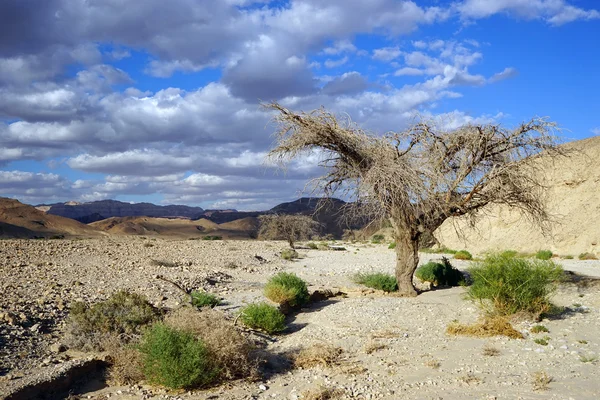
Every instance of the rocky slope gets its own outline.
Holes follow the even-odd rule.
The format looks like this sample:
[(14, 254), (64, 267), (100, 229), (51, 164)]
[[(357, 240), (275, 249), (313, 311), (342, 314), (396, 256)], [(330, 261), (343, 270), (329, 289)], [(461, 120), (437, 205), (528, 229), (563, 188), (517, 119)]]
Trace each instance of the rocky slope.
[(480, 219), (475, 228), (470, 228), (464, 219), (448, 220), (435, 234), (442, 244), (450, 248), (464, 248), (477, 252), (491, 250), (513, 249), (518, 251), (535, 252), (541, 249), (549, 249), (558, 254), (575, 256), (584, 252), (594, 253), (600, 257), (600, 225), (596, 222), (600, 214), (600, 150), (600, 136), (563, 145), (571, 152), (569, 156), (552, 161), (543, 159), (544, 175), (543, 179), (548, 188), (547, 204), (553, 219), (550, 231), (545, 235), (540, 228), (530, 223), (517, 212), (501, 207), (490, 207), (484, 211), (487, 215)]
[(0, 237), (6, 238), (11, 237), (27, 238), (61, 236), (99, 236), (103, 234), (92, 227), (88, 226), (77, 221), (59, 216), (47, 214), (31, 206), (23, 204), (16, 200), (5, 198), (0, 198)]

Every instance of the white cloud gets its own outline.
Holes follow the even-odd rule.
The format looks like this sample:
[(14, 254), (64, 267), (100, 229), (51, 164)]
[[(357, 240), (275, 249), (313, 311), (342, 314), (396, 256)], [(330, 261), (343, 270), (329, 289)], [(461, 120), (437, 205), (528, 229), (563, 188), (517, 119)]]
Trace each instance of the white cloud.
[(389, 62), (399, 57), (402, 53), (399, 47), (384, 47), (386, 48), (381, 48), (373, 50), (373, 54), (372, 58), (377, 60)]
[(591, 132), (596, 135), (600, 135), (600, 127), (596, 127), (596, 128), (591, 129)]
[(424, 71), (417, 68), (409, 67), (404, 67), (394, 72), (395, 77), (396, 76), (419, 76), (424, 74)]
[(335, 68), (343, 65), (347, 63), (349, 59), (348, 58), (346, 55), (345, 57), (335, 60), (329, 59), (324, 62), (325, 67), (328, 68)]
[(507, 67), (502, 71), (493, 75), (489, 80), (491, 81), (489, 82), (496, 82), (514, 77), (518, 75), (518, 71), (515, 68), (511, 67)]

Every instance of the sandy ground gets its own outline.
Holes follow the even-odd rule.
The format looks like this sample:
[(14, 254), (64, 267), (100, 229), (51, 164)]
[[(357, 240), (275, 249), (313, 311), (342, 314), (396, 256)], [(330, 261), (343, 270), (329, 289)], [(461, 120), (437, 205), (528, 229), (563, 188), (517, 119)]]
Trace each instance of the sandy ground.
[[(521, 340), (498, 337), (487, 339), (448, 336), (444, 331), (451, 321), (474, 322), (480, 314), (478, 308), (464, 297), (464, 288), (441, 289), (422, 294), (416, 298), (401, 298), (360, 291), (349, 277), (356, 272), (374, 271), (393, 272), (394, 252), (383, 245), (346, 245), (347, 251), (299, 250), (305, 258), (292, 262), (281, 260), (277, 255), (285, 243), (226, 241), (219, 242), (148, 240), (137, 238), (80, 240), (76, 241), (0, 241), (1, 260), (0, 309), (5, 321), (0, 318), (0, 389), (13, 386), (33, 375), (59, 366), (66, 360), (51, 351), (50, 346), (60, 340), (69, 303), (76, 299), (91, 301), (103, 299), (118, 288), (128, 288), (145, 294), (154, 304), (174, 308), (182, 299), (176, 289), (154, 277), (159, 273), (188, 287), (202, 288), (220, 295), (227, 301), (220, 309), (233, 313), (245, 303), (262, 299), (262, 286), (271, 275), (282, 270), (296, 273), (314, 287), (338, 287), (348, 291), (349, 296), (317, 303), (289, 319), (287, 330), (265, 348), (273, 357), (270, 374), (261, 382), (236, 382), (205, 391), (174, 394), (142, 386), (105, 388), (83, 394), (80, 398), (301, 399), (306, 391), (320, 386), (339, 389), (344, 399), (600, 399), (599, 361), (600, 351), (600, 286), (583, 287), (570, 284), (561, 287), (554, 297), (555, 304), (569, 307), (570, 311), (558, 319), (541, 321), (550, 333), (533, 334), (528, 332), (533, 323), (524, 321), (515, 326), (527, 336)], [(343, 348), (341, 365), (325, 368), (277, 370), (278, 355), (316, 343), (325, 343)], [(569, 270), (600, 277), (600, 261), (556, 260)], [(553, 378), (546, 390), (534, 390), (533, 380), (539, 372)], [(151, 260), (177, 261), (177, 267), (160, 267)], [(549, 336), (548, 346), (537, 345), (533, 339)], [(484, 355), (484, 347), (498, 349), (498, 356)], [(422, 262), (440, 256), (422, 254)], [(470, 263), (455, 261), (457, 268), (467, 267)], [(381, 348), (373, 353), (366, 350), (374, 345)], [(260, 262), (254, 255), (262, 256), (267, 262)], [(6, 315), (17, 319), (8, 324)], [(13, 356), (18, 349), (22, 357)]]

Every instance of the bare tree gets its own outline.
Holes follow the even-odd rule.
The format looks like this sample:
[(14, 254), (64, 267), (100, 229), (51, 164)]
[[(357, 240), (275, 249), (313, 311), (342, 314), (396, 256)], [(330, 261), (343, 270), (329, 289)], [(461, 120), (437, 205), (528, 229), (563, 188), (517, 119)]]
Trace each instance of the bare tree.
[(318, 232), (320, 225), (309, 216), (304, 215), (270, 214), (266, 214), (258, 217), (260, 225), (259, 230), (259, 238), (262, 238), (274, 240), (279, 239), (288, 241), (291, 248), (295, 248), (294, 243), (298, 240), (307, 239)]
[(496, 125), (468, 125), (452, 130), (437, 130), (431, 123), (421, 122), (402, 132), (377, 136), (364, 131), (349, 120), (341, 120), (323, 108), (307, 113), (294, 113), (275, 102), (264, 106), (277, 112), (274, 119), (278, 124), (277, 143), (268, 156), (283, 164), (307, 151), (320, 149), (325, 155), (321, 164), (329, 172), (317, 180), (317, 189), (329, 196), (341, 191), (374, 217), (389, 218), (393, 228), (397, 253), (396, 274), (400, 293), (410, 296), (417, 295), (412, 283), (413, 274), (418, 264), (418, 245), (423, 233), (433, 233), (447, 218), (465, 215), (475, 217), (487, 204), (503, 204), (520, 210), (534, 221), (541, 224), (548, 220), (539, 163), (531, 162), (542, 152), (549, 155), (563, 154), (555, 139), (556, 124), (543, 119), (534, 119), (513, 129), (506, 129)]

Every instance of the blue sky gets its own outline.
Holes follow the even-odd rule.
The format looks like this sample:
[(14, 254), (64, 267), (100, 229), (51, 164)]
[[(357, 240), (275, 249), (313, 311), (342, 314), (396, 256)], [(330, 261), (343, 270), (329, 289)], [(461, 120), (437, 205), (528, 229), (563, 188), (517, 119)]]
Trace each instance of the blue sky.
[(291, 164), (285, 173), (264, 162), (272, 143), (270, 117), (260, 106), (260, 102), (275, 100), (293, 109), (307, 111), (321, 106), (345, 114), (374, 133), (405, 129), (417, 115), (434, 119), (447, 128), (467, 123), (500, 123), (510, 127), (535, 116), (546, 116), (560, 124), (565, 142), (600, 135), (600, 5), (593, 0), (458, 0), (454, 1), (348, 0), (227, 0), (219, 1), (187, 0), (106, 1), (62, 0), (3, 0), (0, 4), (0, 196), (13, 197), (30, 204), (111, 199), (246, 210), (266, 209), (299, 196), (307, 181), (319, 174), (316, 155), (310, 155)]

